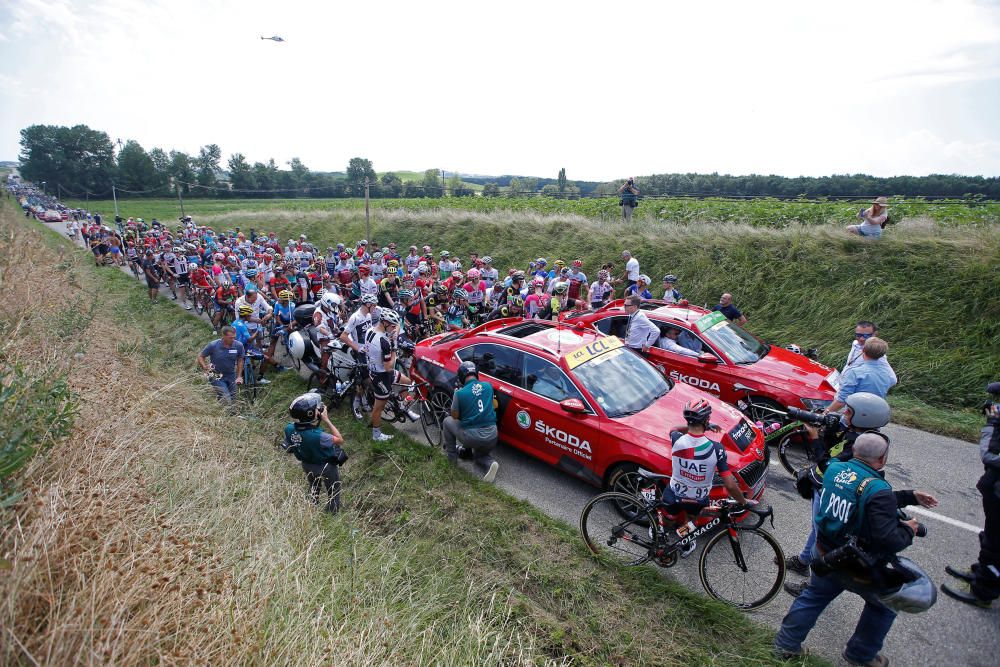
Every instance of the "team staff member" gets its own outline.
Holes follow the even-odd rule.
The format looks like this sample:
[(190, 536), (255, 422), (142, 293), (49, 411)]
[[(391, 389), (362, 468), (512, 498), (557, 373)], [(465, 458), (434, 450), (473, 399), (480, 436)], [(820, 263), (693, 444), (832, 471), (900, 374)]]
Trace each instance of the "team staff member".
[(642, 300), (640, 296), (634, 294), (625, 299), (625, 311), (629, 316), (626, 332), (626, 346), (636, 351), (644, 354), (657, 343), (660, 337), (660, 331), (639, 308)]
[(889, 345), (883, 340), (877, 337), (870, 337), (864, 343), (862, 350), (862, 363), (854, 365), (845, 372), (841, 378), (840, 387), (833, 403), (827, 408), (827, 412), (837, 412), (845, 406), (845, 401), (850, 395), (861, 392), (866, 392), (885, 398), (890, 388), (897, 383), (896, 375), (890, 366), (883, 361)]
[[(490, 455), (498, 440), (493, 390), (491, 385), (480, 380), (477, 368), (473, 362), (465, 361), (459, 367), (457, 372), (460, 388), (454, 392), (450, 416), (443, 421), (443, 447), (450, 462), (456, 462), (458, 458), (465, 458), (467, 452), (476, 467), (485, 472), (483, 479), (487, 482), (494, 482), (499, 465)], [(456, 447), (456, 440), (462, 443), (464, 447)]]
[[(284, 432), (284, 447), (300, 461), (310, 487), (310, 495), (313, 503), (318, 505), (320, 488), (324, 488), (328, 496), (324, 511), (334, 514), (339, 511), (341, 484), (338, 468), (348, 460), (348, 455), (341, 447), (344, 438), (330, 420), (320, 395), (316, 393), (306, 393), (296, 398), (290, 405), (289, 412), (294, 421), (286, 425)], [(319, 427), (320, 420), (329, 430), (329, 434)]]
[[(980, 548), (978, 560), (969, 570), (961, 570), (946, 566), (947, 573), (970, 584), (970, 589), (966, 591), (948, 584), (942, 584), (942, 591), (951, 597), (976, 606), (989, 608), (1000, 595), (1000, 427), (1000, 408), (994, 403), (987, 413), (987, 424), (982, 430), (980, 443), (981, 457), (985, 470), (976, 487), (982, 495), (985, 518), (985, 529), (979, 534)], [(994, 383), (989, 386), (992, 394), (1000, 394), (1000, 383)]]
[[(818, 535), (813, 552), (814, 570), (808, 586), (797, 598), (784, 618), (775, 639), (774, 650), (777, 657), (785, 659), (802, 655), (801, 645), (825, 608), (845, 590), (864, 598), (865, 606), (855, 630), (842, 655), (849, 664), (878, 667), (888, 665), (888, 659), (879, 653), (898, 611), (917, 612), (927, 610), (937, 598), (933, 583), (912, 562), (895, 556), (911, 544), (920, 527), (914, 518), (902, 522), (897, 516), (897, 508), (918, 503), (925, 507), (935, 507), (938, 500), (922, 491), (893, 491), (883, 472), (888, 457), (889, 441), (882, 433), (865, 433), (854, 442), (854, 457), (847, 462), (835, 461), (826, 471), (820, 503), (815, 519)], [(873, 562), (872, 568), (855, 559), (840, 562), (837, 558), (852, 538), (857, 538), (857, 545)], [(903, 572), (915, 578), (905, 583), (890, 582), (891, 575)], [(823, 575), (816, 571), (816, 562), (826, 563)]]
[(216, 388), (220, 401), (230, 403), (235, 397), (238, 385), (242, 384), (242, 374), (245, 357), (245, 350), (243, 345), (236, 340), (236, 330), (231, 326), (224, 326), (221, 330), (221, 338), (207, 344), (198, 355), (197, 362), (203, 371), (209, 372), (213, 370), (222, 377), (211, 381), (212, 386)]
[(711, 310), (722, 312), (728, 320), (742, 326), (746, 324), (747, 319), (737, 307), (733, 303), (732, 295), (729, 293), (724, 293), (720, 298), (719, 303), (714, 306)]

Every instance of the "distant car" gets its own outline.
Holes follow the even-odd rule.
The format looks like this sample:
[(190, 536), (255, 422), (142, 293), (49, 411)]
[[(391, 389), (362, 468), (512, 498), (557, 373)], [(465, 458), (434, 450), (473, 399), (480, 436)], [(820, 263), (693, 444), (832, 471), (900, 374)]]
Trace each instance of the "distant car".
[(61, 221), (67, 221), (71, 218), (70, 213), (66, 210), (61, 210), (60, 213)]
[(43, 221), (48, 222), (59, 222), (63, 221), (62, 213), (53, 209), (50, 209), (45, 211), (42, 215)]
[[(673, 380), (695, 386), (743, 409), (755, 419), (774, 419), (774, 413), (754, 406), (782, 409), (789, 406), (815, 411), (826, 408), (833, 400), (841, 378), (838, 371), (784, 348), (763, 343), (739, 326), (727, 320), (723, 314), (695, 306), (672, 304), (651, 299), (640, 306), (649, 319), (660, 328), (662, 337), (671, 328), (680, 330), (678, 343), (696, 352), (698, 356), (687, 356), (656, 347), (649, 350), (648, 359)], [(566, 322), (595, 328), (603, 333), (625, 338), (628, 320), (621, 300), (616, 300), (597, 310), (571, 314)]]
[[(492, 383), (499, 404), (498, 423), (500, 440), (598, 487), (634, 492), (635, 476), (640, 467), (663, 474), (671, 473), (670, 427), (684, 424), (682, 409), (688, 401), (705, 397), (713, 407), (712, 422), (720, 427), (719, 433), (709, 435), (723, 444), (730, 465), (746, 494), (758, 498), (765, 488), (768, 462), (762, 434), (735, 408), (685, 383), (670, 381), (641, 356), (625, 348), (620, 339), (585, 328), (537, 320), (506, 319), (489, 322), (474, 329), (442, 334), (419, 342), (415, 349), (411, 374), (430, 383), (430, 401), (437, 411), (445, 414), (450, 407), (458, 365), (465, 360), (475, 363), (483, 379)], [(713, 497), (725, 497), (726, 491), (720, 486), (713, 490)]]

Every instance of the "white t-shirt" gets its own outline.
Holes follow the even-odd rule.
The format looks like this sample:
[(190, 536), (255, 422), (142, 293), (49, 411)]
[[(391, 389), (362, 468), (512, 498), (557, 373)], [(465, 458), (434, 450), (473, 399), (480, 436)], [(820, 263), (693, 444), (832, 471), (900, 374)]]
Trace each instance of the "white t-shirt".
[(637, 281), (640, 275), (640, 269), (638, 260), (632, 256), (626, 263), (625, 267), (626, 269), (628, 280)]

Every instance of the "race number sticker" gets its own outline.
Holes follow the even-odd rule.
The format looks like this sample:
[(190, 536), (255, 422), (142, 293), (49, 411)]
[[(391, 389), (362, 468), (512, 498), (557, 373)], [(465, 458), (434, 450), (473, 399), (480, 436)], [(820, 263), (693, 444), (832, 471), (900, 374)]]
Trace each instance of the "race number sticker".
[(726, 320), (725, 315), (719, 311), (714, 311), (703, 316), (694, 323), (699, 332), (704, 332), (710, 329), (718, 323)]

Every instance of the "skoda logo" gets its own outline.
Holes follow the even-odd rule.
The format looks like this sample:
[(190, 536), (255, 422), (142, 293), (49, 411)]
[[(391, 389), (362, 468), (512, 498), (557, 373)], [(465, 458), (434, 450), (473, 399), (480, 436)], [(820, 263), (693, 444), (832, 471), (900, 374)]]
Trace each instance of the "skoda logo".
[(528, 429), (532, 426), (532, 421), (530, 415), (526, 411), (522, 410), (517, 413), (516, 417), (516, 421), (519, 427), (523, 429)]

